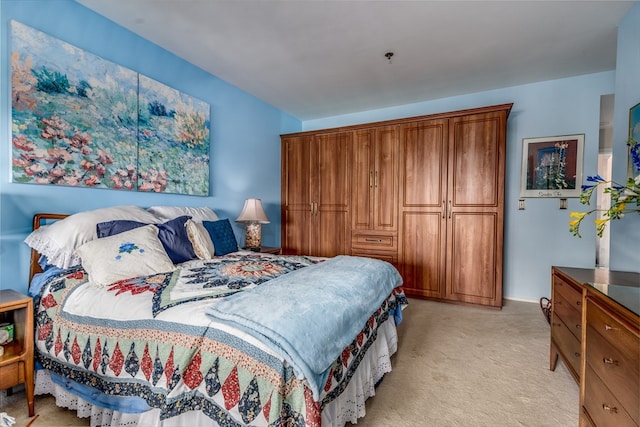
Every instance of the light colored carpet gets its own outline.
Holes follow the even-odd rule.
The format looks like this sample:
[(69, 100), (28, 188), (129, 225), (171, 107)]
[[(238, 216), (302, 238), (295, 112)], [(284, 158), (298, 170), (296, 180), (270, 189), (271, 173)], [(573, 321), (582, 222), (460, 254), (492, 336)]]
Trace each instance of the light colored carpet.
[[(410, 299), (410, 306), (404, 311), (405, 319), (399, 328), (399, 349), (393, 360), (393, 371), (386, 376), (376, 391), (376, 395), (368, 400), (365, 417), (358, 422), (357, 427), (408, 427), (421, 426), (444, 427), (516, 427), (570, 427), (578, 425), (578, 387), (561, 361), (554, 372), (549, 370), (549, 327), (537, 304), (507, 301), (500, 311)], [(48, 396), (36, 396), (36, 412), (39, 417), (32, 422), (31, 427), (88, 426), (88, 420), (78, 420), (72, 412), (56, 407), (54, 399)], [(0, 412), (6, 412), (17, 419), (16, 426), (24, 426), (33, 420), (27, 417), (26, 400), (23, 392), (18, 392), (5, 400)]]

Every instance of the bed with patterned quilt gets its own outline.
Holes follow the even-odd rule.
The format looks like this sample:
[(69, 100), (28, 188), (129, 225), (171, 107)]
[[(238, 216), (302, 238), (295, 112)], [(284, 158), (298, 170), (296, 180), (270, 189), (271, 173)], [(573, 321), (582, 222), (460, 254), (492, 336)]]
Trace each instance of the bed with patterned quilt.
[(24, 240), (32, 249), (30, 293), (35, 301), (36, 394), (54, 394), (57, 405), (77, 411), (78, 417), (90, 417), (91, 426), (343, 426), (365, 415), (365, 399), (375, 394), (375, 386), (391, 368), (391, 357), (397, 350), (397, 328), (407, 303), (398, 271), (388, 262), (356, 256), (318, 257), (268, 254), (240, 250), (228, 219), (220, 219), (210, 208), (114, 206), (69, 215), (35, 214), (33, 232)]

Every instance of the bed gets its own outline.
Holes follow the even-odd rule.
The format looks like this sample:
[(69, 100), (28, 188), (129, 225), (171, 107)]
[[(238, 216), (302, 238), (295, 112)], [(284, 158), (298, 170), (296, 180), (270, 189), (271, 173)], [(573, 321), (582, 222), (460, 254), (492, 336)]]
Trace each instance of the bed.
[(92, 426), (142, 425), (147, 426), (237, 426), (342, 426), (365, 415), (365, 399), (375, 394), (375, 387), (391, 369), (391, 356), (397, 351), (397, 328), (407, 303), (396, 268), (383, 261), (346, 255), (332, 258), (265, 254), (239, 250), (229, 223), (208, 208), (115, 206), (71, 215), (36, 214), (32, 233), (24, 240), (32, 249), (30, 294), (35, 298), (36, 394), (54, 394), (57, 405), (76, 410), (79, 417), (90, 417)]

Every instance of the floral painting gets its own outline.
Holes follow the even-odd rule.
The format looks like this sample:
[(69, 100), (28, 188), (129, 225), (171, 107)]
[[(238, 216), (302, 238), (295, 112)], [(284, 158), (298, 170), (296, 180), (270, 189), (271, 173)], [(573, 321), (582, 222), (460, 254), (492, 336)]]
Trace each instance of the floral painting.
[(556, 197), (563, 198), (580, 196), (580, 184), (582, 180), (582, 163), (584, 144), (584, 134), (551, 137), (527, 138), (523, 139), (523, 158), (520, 197)]
[(142, 191), (206, 196), (209, 192), (210, 107), (207, 103), (15, 21), (11, 21), (12, 169), (13, 182), (102, 188), (126, 191)]

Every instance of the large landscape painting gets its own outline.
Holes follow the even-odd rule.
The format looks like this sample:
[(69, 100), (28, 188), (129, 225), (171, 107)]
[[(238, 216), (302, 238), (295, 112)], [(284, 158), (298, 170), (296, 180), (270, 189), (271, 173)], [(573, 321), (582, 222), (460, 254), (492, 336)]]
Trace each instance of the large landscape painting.
[(12, 141), (12, 176), (14, 182), (89, 187), (133, 191), (173, 193), (206, 196), (209, 192), (210, 107), (207, 103), (15, 21), (11, 21)]

